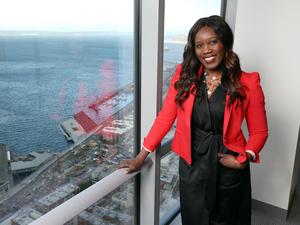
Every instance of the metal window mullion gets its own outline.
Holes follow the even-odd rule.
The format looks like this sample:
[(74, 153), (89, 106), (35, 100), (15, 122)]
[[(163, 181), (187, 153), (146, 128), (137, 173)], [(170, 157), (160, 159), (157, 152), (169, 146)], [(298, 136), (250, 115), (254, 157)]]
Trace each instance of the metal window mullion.
[(221, 17), (225, 18), (226, 14), (226, 12), (227, 0), (221, 0), (220, 15)]
[(231, 28), (234, 34), (235, 31), (235, 27), (236, 19), (237, 8), (238, 0), (232, 0), (230, 1), (222, 0), (221, 9), (221, 14), (224, 19), (225, 17), (226, 22), (228, 23)]
[[(158, 114), (162, 106), (163, 100), (163, 72), (164, 42), (164, 24), (165, 0), (159, 0), (158, 5), (159, 3), (158, 16), (158, 39), (157, 46), (158, 44), (157, 59), (157, 105), (156, 109)], [(161, 163), (160, 165), (162, 155), (160, 149), (157, 152), (155, 159), (156, 163), (155, 170), (156, 170), (155, 185), (156, 190), (155, 194), (155, 208), (154, 219), (155, 225), (159, 225), (160, 223), (160, 171)]]
[[(140, 26), (141, 22), (141, 0), (134, 0), (134, 89), (135, 87), (134, 94), (135, 98), (134, 99), (134, 138), (134, 154), (137, 155), (141, 147), (140, 143), (141, 135), (141, 109), (140, 105), (141, 99), (141, 81), (140, 77), (141, 71), (141, 34), (140, 30), (141, 30)], [(140, 225), (140, 173), (135, 177), (134, 182), (134, 225)]]

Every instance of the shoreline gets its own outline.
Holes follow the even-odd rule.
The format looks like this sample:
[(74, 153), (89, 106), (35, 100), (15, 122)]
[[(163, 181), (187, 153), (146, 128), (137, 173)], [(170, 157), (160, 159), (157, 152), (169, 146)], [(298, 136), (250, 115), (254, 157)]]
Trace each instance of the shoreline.
[(184, 45), (188, 42), (187, 41), (179, 40), (165, 40), (164, 43), (169, 44), (169, 43), (172, 44), (180, 44)]

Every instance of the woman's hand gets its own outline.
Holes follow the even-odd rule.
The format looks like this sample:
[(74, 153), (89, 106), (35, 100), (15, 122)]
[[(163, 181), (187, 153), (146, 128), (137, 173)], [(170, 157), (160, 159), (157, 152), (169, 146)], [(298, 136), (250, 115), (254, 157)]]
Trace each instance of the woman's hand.
[(244, 163), (240, 163), (236, 158), (235, 156), (228, 154), (226, 154), (218, 153), (219, 161), (223, 166), (234, 169), (244, 169), (246, 166), (248, 162), (248, 160)]
[(127, 168), (126, 173), (130, 173), (138, 171), (142, 166), (149, 153), (148, 151), (143, 148), (142, 149), (138, 155), (137, 155), (135, 159), (131, 159), (122, 161), (121, 162), (119, 166), (119, 168)]
[(127, 168), (126, 173), (130, 173), (138, 171), (142, 166), (143, 164), (143, 160), (142, 163), (139, 159), (135, 158), (135, 159), (126, 160), (122, 161), (121, 162), (119, 166), (119, 168)]

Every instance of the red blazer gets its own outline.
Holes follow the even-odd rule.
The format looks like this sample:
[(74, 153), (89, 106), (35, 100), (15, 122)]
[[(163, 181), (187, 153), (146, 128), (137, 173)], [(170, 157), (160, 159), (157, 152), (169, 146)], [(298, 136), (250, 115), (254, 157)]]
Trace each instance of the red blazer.
[[(246, 161), (247, 158), (245, 150), (250, 150), (254, 152), (256, 156), (256, 162), (259, 162), (259, 153), (264, 145), (268, 135), (268, 131), (265, 107), (264, 96), (260, 83), (259, 73), (250, 73), (242, 72), (240, 80), (242, 84), (246, 87), (246, 97), (242, 102), (241, 106), (237, 107), (235, 102), (230, 106), (226, 105), (224, 114), (223, 135), (223, 142), (225, 147), (235, 152), (239, 153), (237, 160), (242, 163)], [(174, 75), (172, 79), (171, 84), (162, 108), (155, 120), (148, 134), (144, 140), (144, 147), (153, 152), (170, 129), (177, 117), (177, 121), (175, 133), (172, 143), (172, 150), (181, 156), (187, 163), (191, 164), (191, 117), (195, 95), (190, 93), (189, 97), (184, 101), (182, 108), (177, 105), (175, 98), (177, 92), (174, 86), (175, 82), (179, 79), (181, 71), (181, 65), (178, 65)], [(246, 119), (249, 136), (247, 141), (241, 129), (241, 127), (244, 118)], [(229, 99), (229, 94), (226, 97), (226, 104)]]

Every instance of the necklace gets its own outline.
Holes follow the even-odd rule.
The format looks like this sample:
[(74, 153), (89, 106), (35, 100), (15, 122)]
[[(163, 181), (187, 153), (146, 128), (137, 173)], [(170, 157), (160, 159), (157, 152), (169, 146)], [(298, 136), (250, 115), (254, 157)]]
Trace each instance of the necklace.
[(214, 75), (209, 76), (207, 72), (204, 72), (204, 76), (205, 78), (204, 82), (206, 85), (206, 90), (209, 98), (211, 95), (221, 83), (221, 81), (222, 75), (218, 77)]

